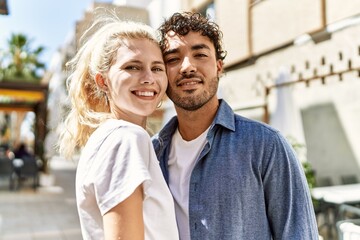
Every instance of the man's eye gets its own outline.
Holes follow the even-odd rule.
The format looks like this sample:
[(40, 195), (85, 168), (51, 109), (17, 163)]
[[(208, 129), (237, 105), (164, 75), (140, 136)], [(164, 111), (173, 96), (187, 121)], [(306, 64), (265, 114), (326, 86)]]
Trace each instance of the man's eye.
[(177, 58), (169, 58), (164, 61), (167, 63), (172, 63), (177, 61), (179, 59)]
[(196, 57), (207, 57), (207, 55), (206, 54), (198, 53), (200, 54), (196, 54)]

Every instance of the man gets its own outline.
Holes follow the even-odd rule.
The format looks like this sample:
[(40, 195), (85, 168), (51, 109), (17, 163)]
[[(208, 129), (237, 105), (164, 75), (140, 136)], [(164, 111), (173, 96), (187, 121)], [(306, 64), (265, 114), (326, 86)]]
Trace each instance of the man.
[(223, 69), (223, 60), (226, 54), (222, 47), (222, 34), (217, 25), (196, 13), (176, 13), (160, 27), (162, 37), (161, 44), (169, 82), (167, 95), (174, 103), (177, 116), (171, 119), (161, 131), (154, 137), (153, 142), (163, 173), (175, 200), (177, 220), (181, 239), (216, 240), (240, 239), (249, 240), (273, 239), (304, 240), (319, 239), (312, 203), (303, 170), (292, 149), (278, 131), (264, 124), (247, 119), (235, 114), (226, 102), (217, 98), (218, 81)]

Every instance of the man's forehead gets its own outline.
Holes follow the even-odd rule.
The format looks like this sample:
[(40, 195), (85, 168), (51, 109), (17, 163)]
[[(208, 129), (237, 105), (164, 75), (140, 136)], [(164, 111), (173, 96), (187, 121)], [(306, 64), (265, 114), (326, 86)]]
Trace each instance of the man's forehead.
[(170, 42), (176, 42), (174, 43), (184, 41), (184, 36), (178, 34), (172, 31), (168, 31), (170, 32), (166, 33), (165, 38)]
[(191, 31), (188, 34), (184, 35), (179, 35), (172, 31), (170, 31), (164, 36), (167, 40), (167, 49), (171, 49), (176, 48), (182, 45), (186, 45), (186, 46), (190, 47), (193, 45), (200, 44), (200, 43), (208, 45), (213, 45), (208, 37), (204, 36), (199, 32), (195, 32)]

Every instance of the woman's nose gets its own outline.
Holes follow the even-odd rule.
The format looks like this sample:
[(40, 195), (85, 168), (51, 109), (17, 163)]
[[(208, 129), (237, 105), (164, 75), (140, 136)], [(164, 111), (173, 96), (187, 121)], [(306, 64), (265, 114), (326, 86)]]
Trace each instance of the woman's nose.
[(153, 74), (153, 72), (151, 71), (145, 71), (140, 80), (140, 83), (143, 84), (153, 84), (155, 81)]

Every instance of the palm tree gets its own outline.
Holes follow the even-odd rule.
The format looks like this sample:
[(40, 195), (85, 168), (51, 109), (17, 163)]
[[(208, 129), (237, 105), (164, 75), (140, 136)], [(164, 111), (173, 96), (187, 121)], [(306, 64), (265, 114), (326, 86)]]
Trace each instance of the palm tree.
[[(12, 34), (8, 40), (8, 45), (7, 49), (0, 49), (0, 81), (13, 82), (20, 83), (16, 85), (20, 85), (25, 82), (33, 84), (39, 84), (42, 78), (42, 73), (45, 69), (45, 64), (40, 61), (39, 58), (40, 54), (44, 51), (44, 47), (41, 46), (34, 49), (31, 48), (31, 42), (26, 35), (20, 33), (18, 34)], [(20, 138), (20, 133), (21, 125), (26, 115), (26, 112), (16, 112), (16, 121), (10, 125), (13, 139), (10, 141), (19, 142)]]
[(8, 42), (8, 50), (3, 53), (0, 60), (0, 63), (2, 63), (2, 74), (0, 74), (0, 80), (6, 81), (29, 82), (35, 83), (39, 83), (41, 79), (41, 74), (45, 67), (44, 63), (40, 62), (39, 57), (43, 51), (45, 47), (40, 46), (33, 50), (31, 48), (31, 42), (26, 35), (20, 33), (18, 34), (12, 34)]

